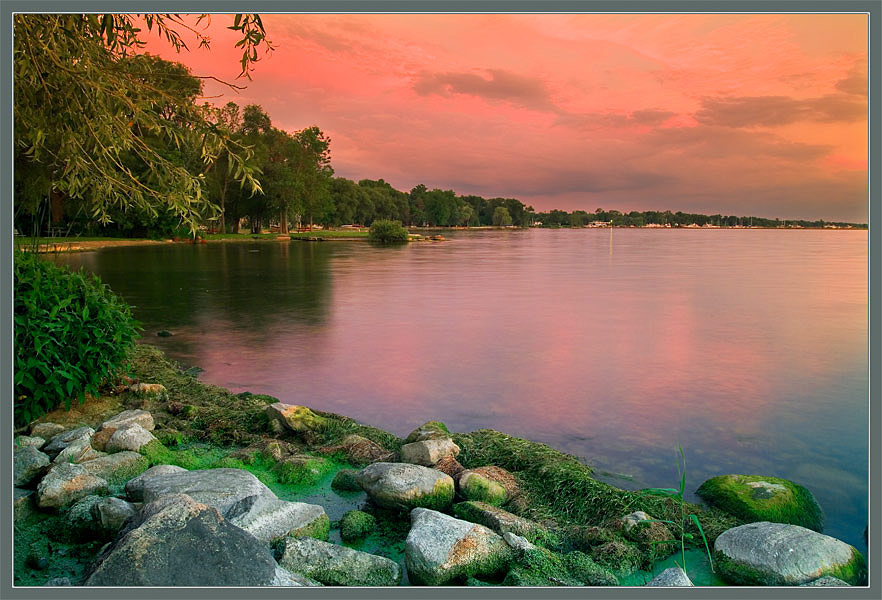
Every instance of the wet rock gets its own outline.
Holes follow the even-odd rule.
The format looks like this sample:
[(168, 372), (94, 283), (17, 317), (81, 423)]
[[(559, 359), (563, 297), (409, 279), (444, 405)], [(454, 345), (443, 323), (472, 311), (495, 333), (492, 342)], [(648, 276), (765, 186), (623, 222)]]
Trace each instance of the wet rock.
[(184, 494), (163, 498), (156, 506), (145, 505), (139, 518), (130, 522), (113, 543), (100, 553), (84, 583), (89, 586), (268, 586), (277, 582), (277, 566), (268, 547), (249, 534), (222, 517), (215, 508), (197, 502)]
[(436, 470), (427, 467), (402, 463), (389, 463), (379, 462), (365, 467), (355, 476), (359, 484), (376, 504), (383, 507), (407, 510), (416, 507), (440, 509), (450, 505), (454, 495), (454, 482), (450, 477)]
[(344, 491), (362, 491), (361, 487), (358, 483), (356, 476), (359, 471), (352, 469), (341, 469), (335, 476), (331, 483), (332, 489)]
[(137, 423), (133, 423), (128, 425), (122, 426), (116, 429), (105, 445), (105, 451), (110, 452), (129, 451), (138, 452), (140, 448), (156, 439), (152, 434)]
[(453, 456), (447, 456), (442, 458), (436, 463), (432, 467), (450, 476), (456, 480), (459, 474), (463, 472), (465, 469)]
[(376, 519), (371, 515), (362, 511), (352, 510), (345, 513), (342, 518), (340, 524), (340, 530), (342, 541), (349, 541), (362, 538), (371, 532), (376, 526)]
[(315, 431), (323, 429), (327, 426), (328, 421), (325, 417), (321, 417), (305, 406), (294, 405), (290, 405), (279, 402), (267, 406), (266, 413), (270, 420), (281, 427), (279, 431), (286, 430), (297, 432)]
[(691, 587), (694, 585), (683, 570), (678, 567), (672, 567), (663, 571), (653, 578), (650, 582), (646, 584), (646, 587)]
[(748, 585), (800, 585), (828, 575), (841, 579), (852, 585), (862, 585), (866, 578), (866, 564), (862, 555), (853, 547), (839, 540), (799, 526), (779, 523), (761, 522), (747, 524), (727, 530), (716, 539), (714, 546), (714, 560), (723, 576), (731, 582)]
[(401, 448), (401, 462), (427, 466), (431, 467), (443, 458), (459, 456), (460, 448), (449, 438), (442, 439), (430, 439), (404, 444)]
[(102, 424), (101, 429), (118, 429), (128, 425), (136, 423), (148, 431), (153, 431), (155, 427), (154, 420), (150, 412), (143, 410), (126, 410), (109, 419)]
[(136, 383), (129, 387), (130, 391), (142, 398), (149, 399), (153, 399), (159, 401), (168, 401), (168, 393), (166, 388), (162, 384), (150, 383)]
[(39, 450), (46, 442), (44, 438), (36, 436), (16, 436), (14, 440), (14, 446), (17, 447), (32, 446)]
[(405, 444), (434, 439), (446, 439), (450, 438), (450, 432), (444, 424), (438, 421), (429, 421), (411, 432), (405, 439)]
[(39, 437), (45, 440), (50, 440), (59, 434), (65, 432), (65, 427), (56, 423), (47, 422), (43, 423), (36, 423), (31, 426), (30, 435), (34, 437)]
[(105, 455), (79, 464), (91, 474), (107, 481), (109, 485), (117, 485), (127, 481), (145, 471), (149, 463), (147, 458), (135, 452), (123, 451), (113, 454)]
[(368, 464), (376, 462), (384, 462), (393, 459), (395, 454), (372, 441), (362, 436), (355, 434), (345, 436), (339, 444), (328, 446), (324, 446), (317, 450), (323, 453), (331, 453), (342, 452), (351, 463), (356, 464)]
[(89, 495), (75, 502), (68, 510), (65, 521), (66, 527), (65, 536), (70, 540), (76, 542), (98, 539), (103, 533), (97, 525), (92, 509), (96, 504), (102, 500), (102, 497), (97, 495)]
[(493, 481), (474, 471), (470, 470), (465, 470), (459, 475), (458, 482), (458, 490), (461, 496), (466, 499), (478, 501), (497, 506), (504, 504), (507, 499), (507, 494), (505, 488), (497, 482)]
[(152, 477), (169, 473), (183, 472), (187, 470), (182, 467), (174, 465), (156, 465), (144, 471), (144, 472), (128, 481), (125, 486), (125, 490), (126, 494), (131, 501), (138, 502), (143, 501), (144, 482), (148, 479)]
[(17, 522), (25, 520), (34, 513), (34, 494), (33, 490), (27, 490), (15, 487), (13, 494), (13, 520)]
[(704, 482), (695, 493), (708, 502), (737, 517), (743, 521), (752, 522), (766, 521), (799, 525), (819, 532), (823, 530), (824, 516), (823, 511), (809, 490), (788, 480), (772, 477), (752, 475), (733, 475), (714, 477)]
[(284, 550), (279, 562), (281, 566), (291, 571), (316, 580), (326, 585), (343, 586), (397, 586), (402, 578), (399, 565), (390, 559), (309, 538), (287, 538), (284, 543)]
[(106, 534), (114, 534), (120, 530), (130, 518), (135, 517), (138, 513), (133, 504), (119, 498), (111, 497), (101, 499), (96, 503), (90, 509), (96, 525)]
[(13, 459), (13, 486), (24, 486), (30, 483), (42, 475), (45, 471), (50, 463), (50, 457), (33, 446), (23, 446), (14, 448)]
[(483, 525), (502, 535), (509, 532), (533, 541), (547, 539), (551, 533), (544, 527), (533, 521), (520, 517), (493, 505), (478, 501), (469, 501), (454, 504), (453, 511), (458, 518)]
[(83, 426), (66, 432), (60, 433), (52, 438), (43, 448), (43, 452), (54, 458), (60, 452), (68, 446), (72, 444), (83, 440), (89, 442), (92, 435), (96, 432), (91, 427)]
[(94, 476), (82, 465), (67, 463), (62, 463), (52, 467), (39, 483), (37, 489), (38, 505), (42, 508), (58, 508), (69, 505), (83, 497), (93, 494), (107, 494), (107, 480)]
[(483, 526), (457, 519), (436, 511), (422, 508), (416, 508), (411, 511), (411, 528), (405, 541), (405, 562), (409, 577), (413, 583), (425, 585), (442, 585), (455, 579), (497, 574), (506, 570), (514, 556), (514, 551), (500, 536)]
[(197, 501), (213, 506), (226, 519), (250, 533), (264, 543), (291, 534), (327, 537), (329, 525), (328, 517), (321, 506), (303, 503), (282, 501), (252, 474), (241, 469), (209, 469), (159, 474), (143, 480), (143, 501), (149, 503), (169, 495), (185, 494)]

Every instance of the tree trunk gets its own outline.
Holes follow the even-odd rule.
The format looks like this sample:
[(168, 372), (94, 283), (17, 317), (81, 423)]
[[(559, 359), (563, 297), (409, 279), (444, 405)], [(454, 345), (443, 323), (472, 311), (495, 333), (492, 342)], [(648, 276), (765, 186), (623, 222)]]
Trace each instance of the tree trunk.
[(287, 214), (285, 210), (282, 210), (280, 217), (280, 228), (279, 230), (280, 234), (289, 234)]
[(228, 182), (226, 178), (225, 178), (220, 199), (220, 210), (219, 229), (219, 233), (226, 233), (225, 212), (225, 197), (226, 195)]

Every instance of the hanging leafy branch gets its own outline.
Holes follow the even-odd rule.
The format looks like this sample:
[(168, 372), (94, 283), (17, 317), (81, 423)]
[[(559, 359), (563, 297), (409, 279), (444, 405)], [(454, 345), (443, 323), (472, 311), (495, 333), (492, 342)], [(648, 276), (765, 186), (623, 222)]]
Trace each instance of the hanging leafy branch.
[[(50, 193), (82, 201), (92, 218), (107, 224), (113, 211), (137, 209), (151, 215), (168, 210), (194, 232), (202, 216), (216, 210), (204, 193), (205, 174), (222, 155), (233, 178), (253, 193), (261, 190), (250, 149), (216, 126), (209, 109), (194, 102), (202, 90), (201, 82), (181, 66), (138, 53), (145, 44), (139, 22), (165, 39), (178, 51), (189, 49), (180, 31), (193, 33), (200, 47), (208, 47), (209, 39), (179, 15), (140, 15), (136, 15), (18, 14), (14, 22), (14, 110), (17, 201), (33, 211)], [(238, 15), (232, 28), (243, 35), (237, 46), (243, 49), (241, 77), (248, 78), (261, 46), (272, 49), (257, 15)], [(196, 154), (196, 165), (180, 160), (181, 153)], [(203, 14), (196, 19), (196, 26), (208, 17)]]

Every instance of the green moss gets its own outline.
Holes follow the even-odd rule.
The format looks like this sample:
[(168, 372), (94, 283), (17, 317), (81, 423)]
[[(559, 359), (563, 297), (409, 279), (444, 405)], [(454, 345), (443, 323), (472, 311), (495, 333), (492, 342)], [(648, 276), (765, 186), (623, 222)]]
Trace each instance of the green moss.
[(68, 577), (74, 585), (81, 585), (84, 575), (103, 544), (104, 540), (73, 540), (66, 525), (64, 514), (35, 513), (31, 518), (15, 524), (13, 539), (13, 560), (14, 586), (42, 586), (50, 579), (56, 577)]
[(605, 568), (617, 573), (624, 575), (629, 574), (638, 568), (643, 561), (640, 552), (632, 545), (626, 542), (619, 540), (615, 540), (596, 547), (592, 551), (590, 555), (594, 562)]
[(563, 565), (572, 576), (586, 585), (593, 586), (615, 586), (619, 585), (618, 579), (611, 571), (599, 565), (595, 562), (585, 553), (578, 551), (573, 551), (563, 556), (562, 561)]
[[(704, 482), (698, 489), (696, 493), (707, 501), (747, 522), (767, 521), (799, 525), (820, 532), (823, 528), (824, 516), (821, 508), (809, 490), (788, 480), (778, 478), (753, 475), (725, 475), (712, 478)], [(752, 487), (748, 484), (762, 481), (781, 488), (774, 493), (768, 493), (764, 487)]]
[(114, 470), (112, 473), (102, 476), (107, 482), (110, 489), (116, 490), (122, 486), (131, 479), (139, 475), (149, 468), (152, 465), (147, 457), (142, 456), (140, 459), (125, 467)]
[(521, 552), (503, 581), (504, 586), (528, 586), (532, 587), (547, 586), (582, 586), (582, 582), (570, 574), (560, 556), (542, 548)]
[(419, 440), (438, 439), (444, 439), (448, 438), (452, 435), (445, 424), (439, 421), (430, 421), (425, 423), (410, 433), (404, 441), (404, 443), (411, 443)]
[(465, 498), (469, 500), (481, 501), (494, 506), (500, 506), (505, 503), (507, 496), (505, 488), (497, 482), (488, 479), (476, 473), (470, 473), (460, 478), (460, 494)]
[[(557, 451), (544, 444), (528, 441), (491, 430), (484, 429), (466, 434), (453, 434), (453, 440), (461, 449), (458, 459), (467, 469), (490, 464), (504, 468), (515, 475), (525, 492), (526, 506), (519, 514), (537, 521), (551, 521), (563, 528), (579, 525), (599, 524), (637, 510), (644, 511), (659, 519), (680, 521), (680, 505), (672, 500), (619, 489), (593, 478), (591, 468), (579, 462), (577, 458)], [(740, 524), (738, 519), (718, 509), (686, 503), (686, 511), (698, 515), (710, 544), (723, 531)], [(700, 534), (691, 521), (685, 530), (700, 541)]]
[(364, 537), (372, 531), (376, 526), (377, 522), (375, 517), (367, 513), (358, 510), (354, 510), (345, 513), (340, 523), (340, 531), (342, 540), (346, 541), (350, 541)]
[(721, 552), (714, 551), (713, 556), (714, 564), (721, 575), (726, 581), (739, 585), (779, 585), (780, 583), (768, 573), (755, 568), (749, 565), (732, 560), (727, 556)]
[(868, 574), (866, 561), (863, 555), (856, 549), (852, 547), (852, 558), (847, 564), (831, 568), (830, 571), (823, 574), (833, 576), (854, 586), (863, 586), (867, 584), (867, 580)]
[(454, 485), (452, 479), (438, 479), (434, 485), (432, 492), (410, 501), (410, 508), (420, 507), (435, 510), (443, 510), (451, 504), (455, 494)]
[(288, 534), (288, 537), (310, 537), (324, 541), (328, 541), (330, 529), (330, 523), (328, 515), (324, 514), (317, 519), (304, 527), (293, 531)]

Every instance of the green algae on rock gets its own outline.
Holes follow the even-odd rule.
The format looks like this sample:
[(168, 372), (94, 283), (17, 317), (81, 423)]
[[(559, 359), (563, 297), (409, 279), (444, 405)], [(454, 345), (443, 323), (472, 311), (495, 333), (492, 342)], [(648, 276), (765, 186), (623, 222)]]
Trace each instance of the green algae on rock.
[(500, 484), (485, 477), (480, 474), (470, 470), (466, 470), (461, 473), (458, 480), (459, 486), (459, 492), (465, 499), (479, 501), (496, 506), (501, 506), (507, 501), (507, 494), (505, 488)]
[(340, 524), (340, 530), (342, 541), (348, 541), (363, 538), (375, 528), (377, 523), (376, 519), (373, 515), (357, 510), (352, 510), (344, 514)]
[(711, 478), (704, 482), (695, 493), (712, 504), (747, 522), (768, 521), (802, 526), (819, 532), (823, 530), (824, 516), (823, 511), (809, 490), (802, 486), (785, 479), (754, 475), (744, 475), (731, 474)]

